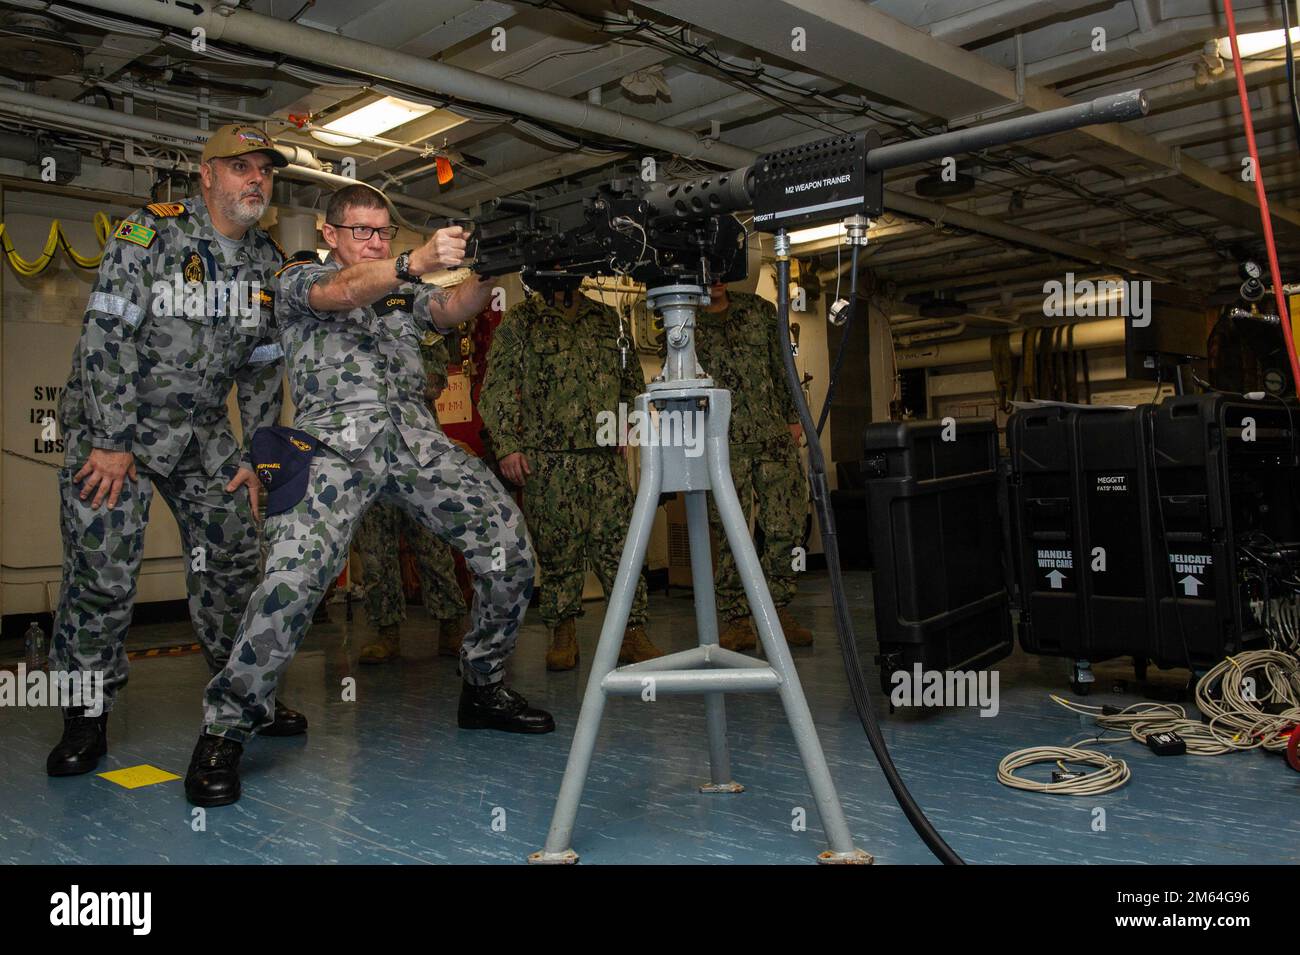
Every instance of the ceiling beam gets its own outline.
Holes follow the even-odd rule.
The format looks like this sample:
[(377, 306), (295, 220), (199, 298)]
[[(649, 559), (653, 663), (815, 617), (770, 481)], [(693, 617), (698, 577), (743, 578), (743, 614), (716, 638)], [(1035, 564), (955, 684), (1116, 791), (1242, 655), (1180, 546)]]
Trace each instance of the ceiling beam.
[[(696, 0), (659, 0), (654, 9), (709, 30), (713, 30), (803, 68), (827, 70), (833, 64), (837, 79), (950, 121), (1018, 101), (1016, 73), (986, 61), (983, 57), (915, 29), (859, 0), (746, 0), (717, 0), (703, 5)], [(1123, 124), (1106, 124), (1081, 128), (1072, 135), (1090, 138), (1156, 168), (1175, 168), (1178, 161), (1172, 148)], [(1178, 176), (1237, 205), (1258, 209), (1252, 187), (1220, 174), (1196, 160), (1183, 155)], [(1043, 111), (1071, 104), (1069, 99), (1042, 85), (1025, 80), (1021, 99), (1028, 110)], [(1280, 202), (1273, 209), (1274, 218), (1300, 229), (1300, 210)], [(807, 53), (791, 51), (791, 30), (797, 26), (807, 31)]]

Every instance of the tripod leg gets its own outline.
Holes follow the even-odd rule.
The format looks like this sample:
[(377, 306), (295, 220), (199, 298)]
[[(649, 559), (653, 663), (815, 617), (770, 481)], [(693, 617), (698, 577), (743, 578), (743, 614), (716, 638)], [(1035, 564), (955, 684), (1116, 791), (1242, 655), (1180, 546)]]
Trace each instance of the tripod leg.
[[(698, 639), (701, 646), (718, 645), (718, 637), (707, 505), (704, 491), (686, 491), (686, 510)], [(706, 793), (734, 793), (743, 791), (743, 787), (732, 780), (726, 737), (725, 698), (723, 693), (710, 693), (705, 695), (706, 720), (709, 746), (711, 774), (710, 784), (700, 788)]]
[(724, 433), (721, 440), (711, 436), (707, 449), (710, 478), (716, 505), (732, 551), (768, 662), (782, 678), (779, 693), (801, 757), (832, 854), (838, 862), (864, 856), (854, 846), (799, 679), (787, 646), (730, 474), (729, 455)]
[(655, 442), (641, 447), (641, 479), (615, 582), (608, 598), (607, 609), (556, 805), (544, 849), (529, 856), (531, 863), (573, 863), (578, 859), (571, 846), (573, 828), (595, 745), (605, 700), (602, 680), (614, 669), (652, 530), (662, 482), (661, 450)]

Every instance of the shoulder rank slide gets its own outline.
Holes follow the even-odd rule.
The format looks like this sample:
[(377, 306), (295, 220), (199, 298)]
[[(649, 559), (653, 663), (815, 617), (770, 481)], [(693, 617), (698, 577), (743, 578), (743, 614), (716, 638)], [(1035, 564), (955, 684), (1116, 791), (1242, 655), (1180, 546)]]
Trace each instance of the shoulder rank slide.
[(156, 231), (139, 223), (123, 220), (113, 234), (115, 238), (136, 244), (145, 248), (149, 248), (156, 237)]
[(394, 292), (376, 302), (373, 307), (377, 315), (385, 315), (398, 310), (410, 312), (413, 308), (414, 296), (408, 293), (402, 293)]
[(186, 208), (183, 203), (154, 203), (146, 206), (149, 212), (158, 217), (173, 217), (181, 215), (186, 212)]
[(313, 263), (319, 264), (320, 260), (314, 250), (303, 250), (293, 254), (274, 275), (278, 276), (293, 267)]

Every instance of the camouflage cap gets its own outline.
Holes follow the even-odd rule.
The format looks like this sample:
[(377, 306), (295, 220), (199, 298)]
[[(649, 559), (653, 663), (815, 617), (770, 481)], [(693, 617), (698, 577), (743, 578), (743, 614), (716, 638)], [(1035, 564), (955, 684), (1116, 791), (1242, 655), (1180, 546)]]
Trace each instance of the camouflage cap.
[(284, 167), (288, 165), (288, 159), (277, 148), (272, 138), (254, 126), (243, 124), (231, 124), (220, 127), (209, 138), (202, 153), (202, 161), (206, 162), (214, 158), (230, 158), (256, 152), (266, 152), (275, 167)]

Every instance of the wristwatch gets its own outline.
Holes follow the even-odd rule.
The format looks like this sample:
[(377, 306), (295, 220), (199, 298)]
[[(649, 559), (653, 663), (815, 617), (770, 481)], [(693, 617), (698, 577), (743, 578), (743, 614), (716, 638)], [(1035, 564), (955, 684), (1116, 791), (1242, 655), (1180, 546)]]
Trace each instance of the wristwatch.
[(411, 273), (409, 269), (411, 256), (414, 250), (406, 250), (397, 256), (395, 262), (395, 271), (398, 278), (404, 281), (418, 284), (422, 283), (421, 276)]

